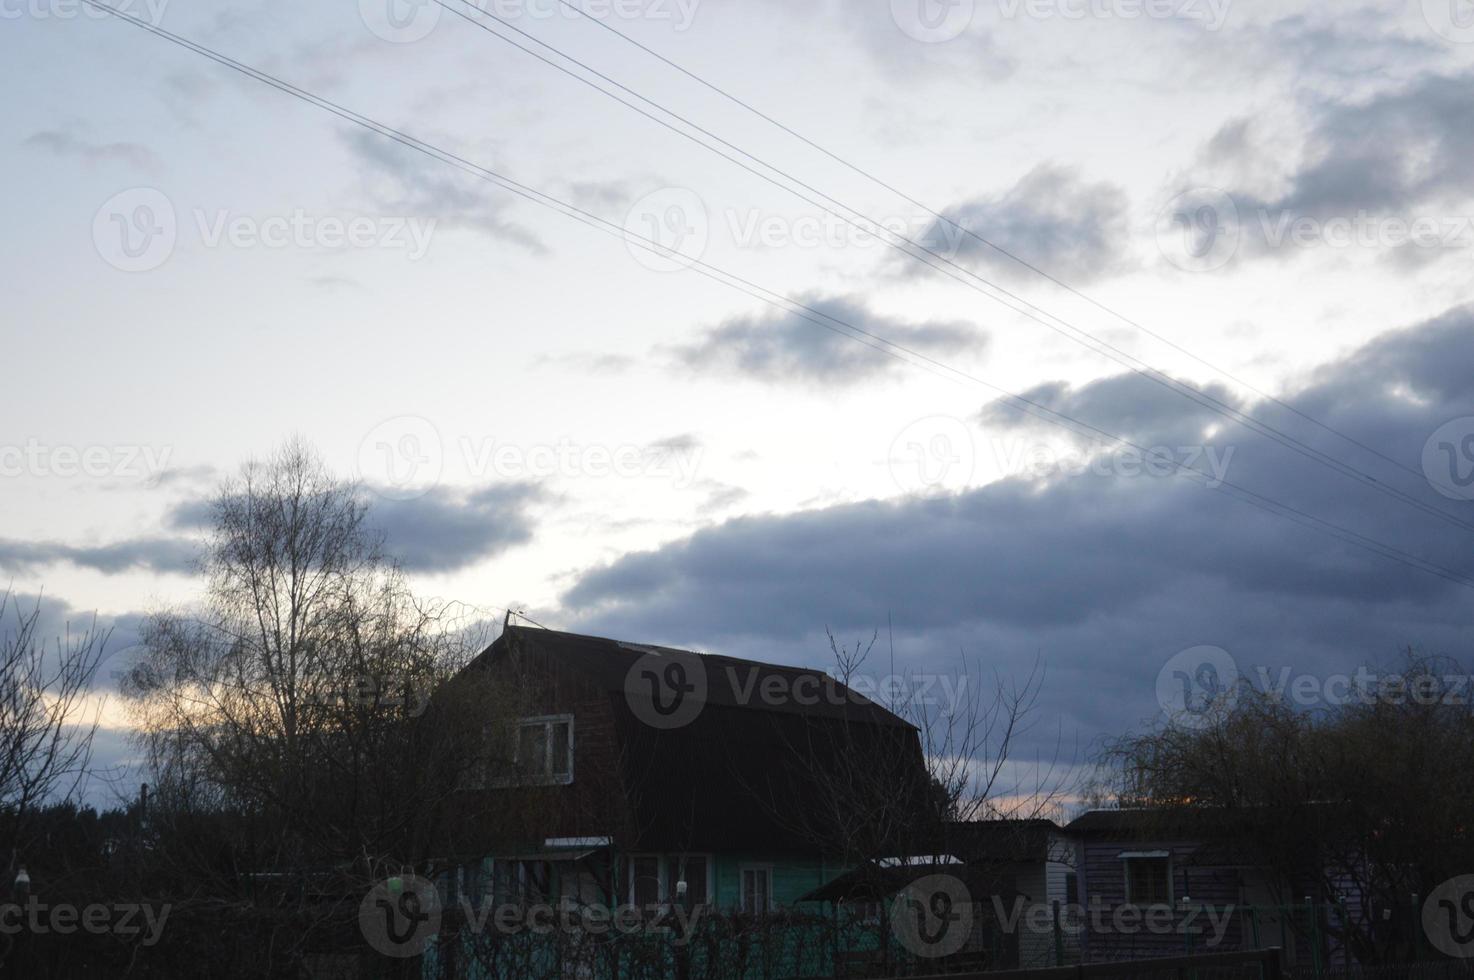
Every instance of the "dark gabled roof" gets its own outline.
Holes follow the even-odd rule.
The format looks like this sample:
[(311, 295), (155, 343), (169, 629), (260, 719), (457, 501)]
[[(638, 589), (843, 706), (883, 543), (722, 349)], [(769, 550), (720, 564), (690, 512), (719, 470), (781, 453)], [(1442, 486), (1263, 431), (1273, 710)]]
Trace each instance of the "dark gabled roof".
[[(799, 714), (809, 717), (832, 717), (855, 723), (909, 727), (913, 725), (819, 670), (788, 666), (660, 646), (509, 624), (499, 639), (481, 656), (494, 656), (499, 647), (511, 641), (554, 658), (560, 666), (579, 672), (609, 693), (624, 695), (632, 667), (648, 655), (694, 660), (703, 667), (706, 681), (705, 704), (711, 706)], [(765, 685), (777, 681), (788, 690), (797, 681), (809, 685), (801, 690), (819, 692), (818, 697), (802, 703), (786, 698), (768, 702), (761, 695)]]

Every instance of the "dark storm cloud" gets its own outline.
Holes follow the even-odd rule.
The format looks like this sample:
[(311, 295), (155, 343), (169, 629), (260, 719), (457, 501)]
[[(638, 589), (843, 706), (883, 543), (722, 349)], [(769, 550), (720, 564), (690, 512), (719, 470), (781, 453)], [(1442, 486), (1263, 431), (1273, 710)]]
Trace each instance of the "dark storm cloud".
[(407, 570), (434, 573), (457, 571), (531, 540), (536, 521), (529, 510), (545, 496), (535, 483), (500, 483), (473, 491), (439, 486), (420, 497), (408, 500), (381, 499), (373, 501), (368, 521), (385, 534), (385, 550)]
[(0, 567), (12, 574), (31, 574), (40, 569), (61, 564), (66, 564), (107, 574), (116, 574), (136, 570), (158, 573), (186, 574), (190, 571), (197, 556), (196, 546), (188, 540), (165, 537), (142, 537), (101, 545), (77, 545), (54, 541), (29, 541), (13, 539), (0, 539)]
[[(898, 360), (803, 317), (775, 310), (756, 315), (735, 317), (705, 331), (697, 342), (670, 349), (677, 362), (688, 367), (743, 376), (774, 383), (797, 381), (844, 385), (875, 378), (905, 367)], [(861, 301), (844, 297), (811, 297), (801, 300), (813, 310), (909, 348), (935, 355), (980, 352), (987, 347), (986, 333), (967, 323), (932, 321), (912, 324), (871, 310)]]
[[(1352, 547), (1184, 479), (1090, 471), (1041, 479), (1019, 476), (953, 495), (858, 503), (792, 514), (738, 518), (587, 572), (565, 593), (563, 606), (582, 628), (647, 640), (682, 642), (729, 652), (805, 659), (823, 651), (825, 626), (858, 636), (892, 622), (910, 667), (936, 670), (966, 649), (1006, 673), (1025, 673), (1035, 655), (1049, 663), (1052, 710), (1091, 733), (1126, 728), (1155, 711), (1155, 674), (1174, 652), (1200, 643), (1224, 646), (1244, 665), (1291, 666), (1298, 670), (1349, 670), (1364, 662), (1383, 664), (1405, 643), (1463, 656), (1470, 653), (1469, 596), (1464, 588)], [(1474, 312), (1461, 308), (1415, 328), (1389, 333), (1310, 377), (1292, 404), (1418, 471), (1426, 439), (1444, 422), (1474, 413)], [(1228, 479), (1467, 575), (1474, 575), (1469, 533), (1407, 508), (1226, 422), (1207, 447), (1233, 455)], [(1039, 398), (1150, 445), (1200, 445), (1207, 414), (1138, 377), (1037, 388)], [(1379, 478), (1443, 510), (1471, 519), (1420, 479), (1341, 443), (1281, 409), (1258, 405), (1256, 415), (1378, 473)], [(1003, 425), (998, 405), (987, 407), (981, 440), (1027, 436), (1027, 426)]]
[[(1002, 254), (1000, 249), (1072, 283), (1090, 282), (1125, 268), (1128, 200), (1123, 190), (1109, 183), (1088, 183), (1072, 168), (1046, 165), (1033, 169), (1006, 192), (957, 204), (943, 211), (947, 218), (997, 247), (992, 247), (938, 220), (918, 240), (930, 248), (970, 266), (985, 267), (1015, 276), (1031, 274), (1019, 263)], [(906, 268), (921, 274), (920, 267), (908, 264)]]
[(493, 238), (515, 244), (537, 254), (546, 253), (545, 245), (531, 230), (503, 217), (511, 196), (468, 173), (451, 173), (442, 165), (414, 151), (368, 132), (355, 129), (344, 133), (344, 142), (366, 174), (369, 190), (385, 213), (438, 221), (441, 226), (474, 230)]

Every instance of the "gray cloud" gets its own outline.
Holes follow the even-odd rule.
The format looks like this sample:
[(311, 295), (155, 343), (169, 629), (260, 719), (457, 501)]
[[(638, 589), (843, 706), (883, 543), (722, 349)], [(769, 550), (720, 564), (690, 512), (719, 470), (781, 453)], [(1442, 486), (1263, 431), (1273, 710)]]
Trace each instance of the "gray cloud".
[[(905, 367), (899, 361), (796, 314), (775, 310), (761, 314), (735, 317), (705, 331), (698, 341), (669, 350), (679, 364), (692, 368), (741, 375), (768, 382), (806, 381), (842, 385), (870, 380)], [(823, 315), (833, 317), (904, 346), (933, 355), (983, 351), (987, 345), (986, 333), (967, 323), (933, 321), (911, 324), (871, 310), (859, 300), (845, 297), (808, 297), (801, 301)]]
[[(1032, 170), (1002, 194), (964, 202), (942, 211), (950, 220), (999, 247), (991, 247), (938, 220), (918, 240), (930, 248), (966, 264), (1000, 271), (1015, 277), (1031, 275), (1023, 266), (999, 252), (1000, 248), (1067, 281), (1080, 284), (1105, 277), (1126, 268), (1127, 220), (1128, 201), (1123, 189), (1108, 183), (1086, 183), (1075, 169), (1045, 164)], [(920, 267), (908, 262), (905, 270), (921, 275)]]
[(369, 522), (385, 534), (385, 550), (407, 570), (434, 573), (449, 572), (468, 567), (531, 540), (535, 522), (529, 510), (544, 498), (543, 491), (535, 484), (517, 481), (470, 490), (440, 486), (417, 498), (406, 500), (382, 499), (374, 501), (370, 510)]
[(1279, 70), (1289, 66), (1302, 75), (1364, 81), (1369, 73), (1384, 74), (1390, 66), (1428, 63), (1447, 50), (1442, 41), (1431, 34), (1407, 34), (1379, 3), (1357, 8), (1346, 2), (1333, 8), (1319, 6), (1247, 28), (1241, 35), (1230, 35), (1230, 42), (1242, 45), (1246, 39), (1255, 45), (1259, 57), (1247, 63), (1260, 70)]
[(165, 537), (143, 537), (102, 545), (76, 545), (54, 541), (28, 541), (13, 539), (0, 539), (0, 567), (14, 574), (30, 574), (39, 569), (60, 564), (68, 564), (106, 574), (115, 574), (136, 570), (170, 574), (186, 574), (192, 569), (197, 553), (195, 543), (185, 539)]
[[(471, 489), (440, 485), (412, 499), (396, 499), (399, 494), (367, 488), (368, 525), (383, 536), (385, 552), (408, 571), (439, 573), (461, 570), (530, 540), (536, 523), (530, 509), (546, 498), (540, 486), (529, 482), (507, 482)], [(213, 520), (213, 500), (200, 498), (183, 501), (171, 507), (164, 521), (168, 527), (179, 530), (204, 530)]]
[(1268, 206), (1324, 218), (1353, 213), (1359, 208), (1386, 212), (1469, 195), (1474, 189), (1474, 173), (1467, 163), (1474, 151), (1474, 75), (1431, 75), (1403, 87), (1362, 101), (1340, 103), (1323, 107), (1311, 133), (1308, 163), (1294, 175), (1287, 192)]
[(1394, 219), (1405, 224), (1424, 222), (1430, 242), (1420, 248), (1408, 243), (1409, 232), (1372, 225), (1356, 232), (1357, 239), (1385, 249), (1386, 256), (1406, 267), (1417, 267), (1450, 255), (1465, 255), (1474, 241), (1466, 220), (1474, 197), (1474, 170), (1466, 164), (1474, 153), (1474, 72), (1460, 75), (1428, 74), (1373, 95), (1310, 103), (1304, 110), (1311, 122), (1299, 160), (1286, 174), (1281, 163), (1285, 155), (1282, 137), (1260, 131), (1254, 119), (1229, 120), (1203, 147), (1192, 182), (1202, 188), (1221, 186), (1229, 193), (1239, 213), (1243, 256), (1290, 258), (1303, 253), (1291, 234), (1292, 222), (1306, 218), (1318, 223)]
[(152, 151), (142, 144), (134, 142), (97, 142), (69, 131), (55, 130), (43, 130), (32, 134), (24, 141), (25, 145), (43, 149), (58, 156), (77, 158), (90, 165), (113, 162), (125, 163), (134, 167), (149, 170), (157, 169), (159, 161)]
[[(116, 692), (122, 679), (140, 651), (139, 632), (147, 614), (137, 612), (109, 615), (78, 608), (55, 596), (0, 592), (5, 597), (0, 609), (0, 634), (14, 637), (21, 618), (37, 614), (33, 637), (43, 647), (47, 672), (55, 669), (60, 652), (67, 644), (78, 645), (83, 634), (91, 633), (99, 639), (98, 663), (89, 689), (104, 695)], [(99, 727), (92, 740), (89, 771), (79, 789), (82, 798), (99, 805), (116, 803), (115, 787), (122, 787), (123, 794), (137, 793), (137, 779), (128, 772), (136, 752), (131, 743), (134, 733), (129, 731)], [(83, 724), (90, 723), (91, 715), (77, 720)]]
[[(1222, 418), (1206, 405), (1193, 402), (1147, 376), (1134, 373), (1107, 377), (1077, 388), (1061, 382), (1045, 383), (1019, 393), (1022, 398), (1057, 413), (1088, 422), (1094, 427), (1135, 440), (1148, 439), (1155, 443), (1190, 444), (1203, 442), (1205, 428)], [(977, 418), (985, 427), (995, 430), (1049, 431), (1055, 428), (1036, 415), (1022, 413), (1008, 402), (994, 401), (984, 407)], [(1220, 384), (1194, 385), (1206, 396), (1242, 411), (1247, 407), (1244, 401)], [(1094, 440), (1094, 434), (1087, 431), (1083, 436)]]
[(510, 195), (468, 173), (450, 175), (443, 166), (412, 150), (365, 131), (355, 129), (344, 131), (344, 142), (365, 173), (369, 191), (386, 213), (436, 220), (441, 226), (474, 230), (493, 238), (518, 245), (536, 254), (544, 254), (547, 248), (531, 229), (506, 219), (504, 213), (512, 200)]
[(148, 480), (148, 486), (152, 488), (164, 488), (185, 485), (213, 484), (218, 482), (221, 474), (217, 468), (209, 464), (199, 464), (185, 467), (175, 466), (159, 471)]
[[(847, 504), (791, 514), (741, 517), (586, 572), (562, 597), (566, 613), (587, 630), (802, 661), (823, 650), (823, 627), (858, 636), (892, 622), (909, 668), (938, 670), (964, 648), (1006, 673), (1024, 674), (1035, 655), (1049, 663), (1051, 710), (1089, 735), (1125, 729), (1155, 712), (1155, 674), (1176, 651), (1202, 643), (1227, 647), (1241, 663), (1322, 672), (1386, 663), (1406, 643), (1464, 656), (1469, 596), (1462, 587), (1367, 553), (1183, 479), (1086, 472), (1040, 479), (1018, 476), (954, 495)], [(1231, 480), (1473, 577), (1474, 559), (1466, 535), (1229, 424), (1206, 444), (1201, 435), (1207, 416), (1136, 376), (1036, 389), (1037, 396), (1147, 444), (1233, 449)], [(1389, 333), (1310, 376), (1291, 399), (1297, 407), (1418, 470), (1424, 443), (1437, 427), (1474, 409), (1474, 310), (1464, 308), (1410, 329)], [(1264, 418), (1379, 474), (1380, 478), (1444, 510), (1453, 510), (1426, 483), (1335, 440), (1274, 406), (1257, 405)], [(998, 405), (984, 409), (991, 437), (1027, 437), (1029, 426), (1005, 422)]]

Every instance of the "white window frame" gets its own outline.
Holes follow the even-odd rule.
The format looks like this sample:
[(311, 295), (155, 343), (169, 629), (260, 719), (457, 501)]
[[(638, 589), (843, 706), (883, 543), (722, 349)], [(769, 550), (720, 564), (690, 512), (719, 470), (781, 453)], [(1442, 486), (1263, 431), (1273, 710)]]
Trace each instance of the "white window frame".
[(747, 863), (739, 866), (738, 872), (739, 890), (739, 910), (746, 913), (748, 908), (748, 892), (746, 875), (748, 871), (757, 872), (763, 872), (765, 876), (766, 890), (764, 905), (766, 913), (770, 913), (774, 910), (773, 895), (773, 875), (774, 865), (770, 863)]
[[(575, 719), (573, 714), (551, 714), (518, 719), (515, 725), (515, 737), (513, 741), (513, 764), (518, 773), (520, 783), (524, 785), (570, 785), (574, 779), (575, 737)], [(545, 756), (541, 769), (536, 773), (528, 774), (522, 772), (521, 745), (521, 730), (539, 725), (544, 727)], [(553, 727), (566, 722), (568, 729), (567, 774), (554, 774), (553, 769)]]
[(1127, 905), (1140, 905), (1132, 901), (1132, 885), (1131, 876), (1132, 860), (1162, 860), (1165, 864), (1166, 895), (1164, 901), (1138, 906), (1146, 908), (1171, 907), (1174, 903), (1174, 881), (1172, 853), (1163, 849), (1154, 851), (1122, 851), (1118, 856), (1123, 865), (1123, 874), (1125, 901)]

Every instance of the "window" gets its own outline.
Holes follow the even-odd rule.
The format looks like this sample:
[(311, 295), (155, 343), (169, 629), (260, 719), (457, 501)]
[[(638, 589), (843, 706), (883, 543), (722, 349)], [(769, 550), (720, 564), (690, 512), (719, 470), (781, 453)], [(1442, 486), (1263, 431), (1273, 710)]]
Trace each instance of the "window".
[[(708, 903), (708, 858), (703, 855), (674, 855), (666, 858), (667, 882), (666, 894), (668, 903), (681, 905), (689, 910)], [(678, 883), (683, 880), (687, 883), (684, 897), (679, 892)]]
[(658, 905), (661, 900), (661, 888), (660, 859), (656, 856), (638, 856), (631, 859), (630, 866), (631, 881), (630, 886), (631, 904), (641, 908)]
[(1128, 904), (1145, 906), (1171, 904), (1170, 871), (1170, 858), (1165, 851), (1139, 854), (1123, 854), (1126, 883), (1126, 899)]
[(460, 892), (475, 906), (480, 906), (486, 896), (487, 875), (483, 860), (465, 865), (461, 869), (461, 885)]
[(517, 724), (515, 764), (518, 772), (527, 782), (537, 784), (571, 784), (573, 777), (573, 718), (570, 714), (524, 719)]
[[(625, 891), (631, 904), (640, 907), (674, 904), (679, 900), (687, 909), (711, 903), (711, 856), (706, 854), (672, 855), (639, 855), (629, 858)], [(682, 879), (687, 883), (684, 897), (679, 896), (677, 886)]]
[(741, 908), (744, 913), (760, 915), (770, 912), (772, 903), (771, 886), (771, 866), (746, 866), (741, 869)]
[(494, 863), (494, 885), (498, 904), (541, 904), (553, 897), (554, 876), (552, 864), (548, 861), (520, 859), (496, 859)]
[(1079, 904), (1078, 875), (1074, 872), (1066, 872), (1064, 880), (1065, 902), (1067, 905), (1074, 906)]

